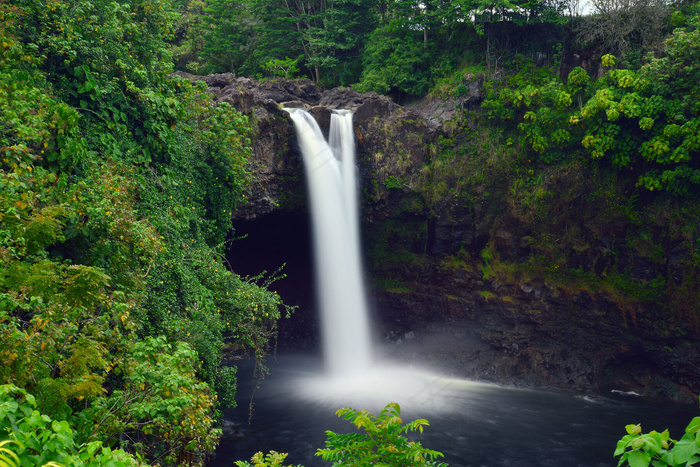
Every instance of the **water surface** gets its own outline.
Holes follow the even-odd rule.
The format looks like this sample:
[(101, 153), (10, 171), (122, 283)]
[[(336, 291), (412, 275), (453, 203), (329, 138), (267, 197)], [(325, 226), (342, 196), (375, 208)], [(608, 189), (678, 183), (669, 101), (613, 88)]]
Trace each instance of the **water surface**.
[[(386, 380), (375, 380), (375, 391), (320, 380), (322, 359), (312, 356), (289, 355), (280, 357), (270, 364), (271, 371), (255, 394), (253, 416), (249, 426), (247, 401), (253, 387), (250, 375), (252, 368), (249, 362), (240, 366), (239, 407), (228, 412), (225, 432), (213, 466), (231, 466), (234, 460), (248, 459), (257, 451), (288, 452), (287, 464), (301, 464), (307, 467), (330, 465), (314, 455), (316, 449), (325, 446), (325, 429), (348, 433), (353, 428), (351, 424), (338, 419), (333, 412), (345, 406), (369, 410), (376, 414), (387, 402), (399, 402), (402, 407), (402, 418), (406, 421), (425, 417), (431, 422), (422, 435), (415, 436), (425, 447), (443, 452), (447, 463), (453, 466), (490, 466), (528, 467), (545, 466), (600, 467), (618, 465), (612, 454), (617, 441), (625, 434), (624, 425), (640, 422), (645, 431), (670, 429), (672, 437), (679, 438), (690, 419), (700, 411), (692, 406), (650, 401), (631, 396), (587, 395), (518, 389), (461, 380), (435, 373), (427, 377), (419, 369), (403, 368)], [(415, 381), (409, 384), (404, 378), (413, 374)]]

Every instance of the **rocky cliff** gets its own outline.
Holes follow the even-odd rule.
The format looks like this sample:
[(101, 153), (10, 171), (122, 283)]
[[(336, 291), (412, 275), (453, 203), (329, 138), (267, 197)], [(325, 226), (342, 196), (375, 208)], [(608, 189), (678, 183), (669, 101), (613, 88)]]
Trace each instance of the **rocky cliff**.
[(663, 204), (655, 203), (647, 222), (654, 225), (643, 235), (631, 235), (629, 217), (621, 214), (630, 201), (623, 187), (605, 188), (607, 181), (580, 164), (542, 172), (529, 187), (516, 182), (486, 134), (475, 129), (471, 123), (452, 118), (456, 110), (475, 105), (482, 98), (478, 79), (471, 80), (468, 94), (459, 100), (432, 100), (404, 108), (375, 93), (360, 94), (351, 89), (320, 90), (307, 80), (260, 82), (231, 75), (187, 76), (190, 80), (205, 80), (218, 102), (228, 102), (250, 117), (256, 129), (253, 166), (256, 180), (248, 203), (235, 216), (241, 222), (279, 211), (294, 211), (306, 207), (304, 177), (292, 123), (282, 107), (306, 107), (327, 132), (332, 108), (353, 109), (363, 196), (363, 218), (373, 296), (387, 351), (408, 360), (441, 367), (457, 375), (532, 387), (555, 387), (579, 391), (627, 391), (695, 403), (700, 389), (700, 360), (697, 299), (691, 287), (698, 275), (689, 261), (688, 233), (663, 217)]

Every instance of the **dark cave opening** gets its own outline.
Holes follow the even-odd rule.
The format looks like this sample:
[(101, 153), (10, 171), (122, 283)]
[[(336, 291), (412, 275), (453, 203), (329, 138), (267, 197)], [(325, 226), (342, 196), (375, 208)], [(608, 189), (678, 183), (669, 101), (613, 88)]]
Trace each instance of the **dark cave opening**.
[(277, 346), (278, 350), (316, 351), (319, 339), (318, 335), (314, 291), (313, 264), (310, 221), (308, 212), (301, 210), (296, 211), (276, 211), (252, 220), (244, 221), (234, 221), (234, 231), (230, 237), (231, 241), (226, 252), (226, 258), (232, 270), (239, 275), (253, 277), (266, 271), (266, 278), (283, 266), (281, 272), (285, 277), (271, 283), (269, 289), (278, 293), (285, 304), (298, 307), (290, 318), (280, 320)]

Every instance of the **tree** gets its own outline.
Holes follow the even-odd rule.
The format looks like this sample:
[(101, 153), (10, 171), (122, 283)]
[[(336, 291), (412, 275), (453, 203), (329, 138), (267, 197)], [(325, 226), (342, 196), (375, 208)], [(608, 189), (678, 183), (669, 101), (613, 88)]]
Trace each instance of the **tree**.
[(323, 71), (325, 75), (329, 75), (328, 84), (346, 86), (357, 81), (361, 71), (361, 62), (360, 57), (368, 35), (374, 28), (377, 20), (372, 7), (375, 2), (368, 0), (330, 0), (323, 16), (322, 27), (310, 30), (308, 35), (311, 48), (317, 51), (315, 56), (308, 59), (309, 64)]
[(422, 38), (417, 36), (414, 31), (407, 29), (395, 29), (392, 25), (376, 29), (369, 38), (362, 57), (364, 67), (360, 83), (355, 86), (360, 92), (366, 92), (371, 90), (384, 94), (393, 94), (397, 96), (418, 96), (426, 93), (430, 86), (430, 55), (423, 45)]
[(623, 58), (632, 51), (640, 58), (644, 56), (646, 52), (656, 50), (660, 45), (666, 33), (667, 18), (671, 12), (667, 2), (660, 0), (594, 0), (592, 3), (594, 10), (593, 14), (581, 18), (576, 27), (576, 35), (578, 40), (585, 44), (594, 44), (601, 45), (606, 53), (613, 54)]
[(173, 36), (170, 40), (172, 45), (171, 49), (176, 68), (195, 72), (199, 72), (199, 66), (200, 54), (204, 47), (204, 10), (206, 3), (202, 0), (184, 0), (182, 1), (174, 1), (173, 6), (178, 15), (177, 21), (174, 26)]
[(240, 74), (254, 70), (250, 63), (252, 54), (256, 46), (257, 38), (255, 31), (261, 24), (250, 9), (250, 3), (238, 0), (208, 0), (208, 4), (204, 10), (205, 31), (203, 35), (205, 39), (201, 56), (206, 61), (205, 72), (231, 72)]
[(360, 72), (360, 56), (365, 39), (376, 23), (376, 12), (375, 3), (370, 0), (354, 0), (302, 1), (280, 0), (272, 1), (252, 0), (261, 20), (259, 45), (256, 50), (257, 61), (262, 65), (273, 59), (281, 60), (302, 58), (299, 62), (305, 67), (314, 81), (332, 85), (348, 85), (358, 79)]
[(293, 60), (288, 58), (283, 59), (285, 60), (272, 59), (262, 66), (268, 72), (272, 72), (273, 79), (276, 78), (278, 71), (280, 74), (284, 74), (284, 78), (287, 79), (299, 72), (299, 70), (296, 65), (297, 65), (297, 60)]
[[(254, 11), (258, 21), (255, 31), (257, 40), (251, 59), (251, 69), (262, 70), (263, 65), (274, 59), (283, 60), (287, 58), (294, 60), (298, 59), (305, 67), (304, 72), (307, 73), (306, 63), (302, 63), (303, 59), (308, 58), (309, 54), (308, 44), (303, 41), (303, 34), (313, 19), (306, 16), (302, 17), (293, 10), (294, 4), (285, 0), (250, 0), (250, 11)], [(306, 6), (306, 2), (300, 2), (302, 6)]]

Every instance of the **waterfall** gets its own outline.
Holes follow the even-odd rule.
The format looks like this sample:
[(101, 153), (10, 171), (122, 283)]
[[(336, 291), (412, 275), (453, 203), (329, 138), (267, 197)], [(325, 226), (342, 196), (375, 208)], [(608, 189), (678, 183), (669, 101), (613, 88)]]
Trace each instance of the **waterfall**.
[(309, 193), (314, 245), (316, 284), (320, 315), (324, 358), (327, 369), (334, 376), (347, 376), (361, 374), (370, 368), (370, 340), (366, 297), (364, 287), (360, 255), (359, 215), (355, 160), (355, 146), (351, 111), (342, 110), (332, 112), (329, 142), (326, 142), (316, 121), (309, 113), (301, 109), (284, 109), (289, 112), (295, 126), (303, 157)]

